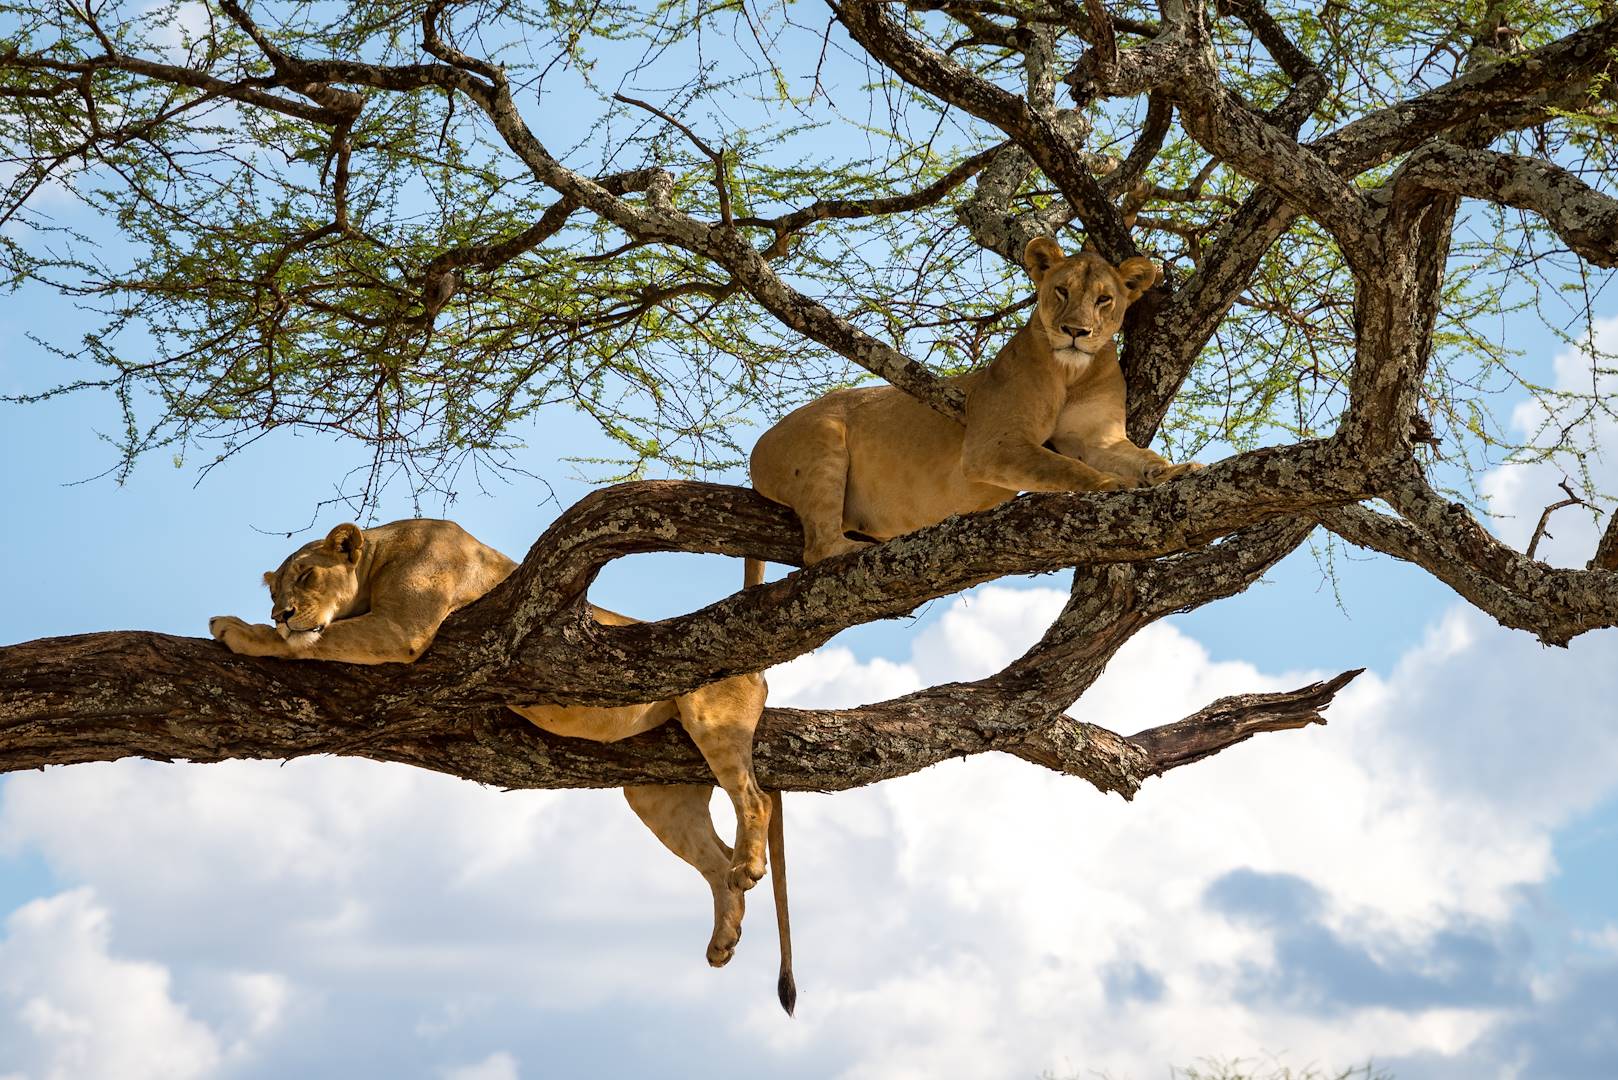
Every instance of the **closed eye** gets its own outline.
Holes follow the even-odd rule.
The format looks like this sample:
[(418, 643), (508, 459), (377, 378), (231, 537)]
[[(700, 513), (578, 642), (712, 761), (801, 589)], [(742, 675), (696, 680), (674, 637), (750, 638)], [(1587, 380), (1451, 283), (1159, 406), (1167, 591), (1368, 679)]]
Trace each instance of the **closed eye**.
[(304, 569), (295, 580), (295, 584), (300, 585), (306, 585), (312, 577), (312, 569)]
[(1067, 288), (1058, 285), (1053, 291), (1054, 295), (1059, 301), (1064, 303), (1068, 300), (1069, 292)]
[(1097, 307), (1103, 307), (1111, 305), (1113, 302), (1113, 296), (1104, 294), (1098, 297), (1097, 302)]

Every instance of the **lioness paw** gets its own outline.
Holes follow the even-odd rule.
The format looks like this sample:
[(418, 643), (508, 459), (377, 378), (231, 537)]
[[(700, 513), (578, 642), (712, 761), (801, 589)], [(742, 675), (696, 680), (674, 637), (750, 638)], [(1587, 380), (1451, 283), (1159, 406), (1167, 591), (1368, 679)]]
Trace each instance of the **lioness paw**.
[(1154, 485), (1174, 480), (1204, 468), (1201, 463), (1192, 462), (1177, 464), (1167, 464), (1148, 470), (1143, 479), (1147, 485)]
[(213, 617), (209, 620), (209, 632), (212, 637), (221, 641), (225, 641), (227, 632), (230, 628), (237, 627), (245, 628), (246, 624), (238, 617), (226, 615)]
[(765, 862), (762, 856), (756, 859), (748, 861), (740, 862), (732, 866), (730, 873), (730, 883), (732, 888), (743, 891), (750, 890), (765, 874)]
[(722, 928), (716, 927), (706, 951), (706, 959), (711, 966), (717, 968), (725, 966), (733, 957), (740, 935), (740, 926), (726, 926)]
[(234, 653), (252, 656), (283, 656), (287, 650), (272, 627), (250, 624), (234, 616), (218, 616), (210, 620), (209, 627), (212, 635)]

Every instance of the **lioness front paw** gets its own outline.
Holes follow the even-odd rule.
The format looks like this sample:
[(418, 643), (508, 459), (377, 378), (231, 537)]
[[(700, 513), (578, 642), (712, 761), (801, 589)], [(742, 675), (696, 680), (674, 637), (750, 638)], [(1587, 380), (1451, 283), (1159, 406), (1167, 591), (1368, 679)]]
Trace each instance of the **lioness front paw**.
[(1143, 481), (1149, 485), (1154, 485), (1174, 480), (1204, 468), (1201, 463), (1193, 462), (1187, 462), (1178, 464), (1167, 464), (1150, 469), (1144, 474)]
[(1118, 490), (1127, 490), (1137, 486), (1123, 478), (1107, 475), (1102, 478), (1092, 490), (1102, 492), (1106, 492)]
[(225, 641), (227, 632), (233, 628), (244, 628), (248, 625), (238, 617), (227, 615), (211, 617), (208, 624), (210, 635), (217, 640)]
[(223, 643), (234, 653), (253, 656), (263, 656), (280, 655), (284, 650), (284, 645), (279, 636), (271, 626), (250, 624), (235, 616), (216, 616), (209, 620), (210, 635)]

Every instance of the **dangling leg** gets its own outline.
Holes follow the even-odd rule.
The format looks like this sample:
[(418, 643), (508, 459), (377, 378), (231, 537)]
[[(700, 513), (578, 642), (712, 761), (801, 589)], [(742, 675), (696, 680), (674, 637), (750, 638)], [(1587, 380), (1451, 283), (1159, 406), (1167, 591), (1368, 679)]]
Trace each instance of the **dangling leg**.
[(771, 802), (759, 786), (753, 769), (752, 750), (754, 733), (767, 693), (763, 678), (757, 674), (730, 678), (675, 699), (680, 721), (698, 747), (720, 785), (732, 799), (737, 819), (732, 882), (738, 889), (748, 889), (763, 876), (766, 864), (765, 849)]
[(649, 785), (624, 787), (624, 793), (632, 809), (667, 848), (700, 872), (712, 891), (714, 903), (714, 925), (707, 951), (708, 962), (715, 967), (724, 966), (731, 958), (740, 936), (744, 907), (744, 893), (732, 884), (732, 851), (718, 836), (712, 825), (709, 803), (714, 788), (704, 785)]

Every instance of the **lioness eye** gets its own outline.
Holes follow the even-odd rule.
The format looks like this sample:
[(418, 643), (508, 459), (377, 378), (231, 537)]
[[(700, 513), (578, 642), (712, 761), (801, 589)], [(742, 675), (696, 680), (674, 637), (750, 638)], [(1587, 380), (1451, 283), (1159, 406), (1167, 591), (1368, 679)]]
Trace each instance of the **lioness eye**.
[(1069, 293), (1065, 287), (1058, 286), (1053, 290), (1054, 294), (1058, 300), (1064, 302), (1068, 299)]
[(295, 583), (301, 585), (308, 583), (312, 575), (312, 570), (308, 569), (304, 569), (298, 576)]
[(1098, 297), (1097, 302), (1098, 306), (1107, 306), (1114, 302), (1112, 296), (1104, 294)]

